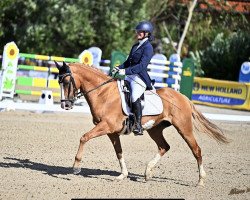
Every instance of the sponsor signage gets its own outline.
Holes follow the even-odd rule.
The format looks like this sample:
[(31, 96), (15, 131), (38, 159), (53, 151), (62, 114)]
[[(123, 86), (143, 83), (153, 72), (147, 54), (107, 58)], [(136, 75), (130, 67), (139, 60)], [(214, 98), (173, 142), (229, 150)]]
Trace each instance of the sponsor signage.
[(250, 95), (250, 84), (248, 83), (242, 83), (230, 81), (224, 81), (206, 78), (202, 78), (196, 77), (194, 79), (192, 95), (192, 101), (198, 103), (210, 105), (219, 107), (236, 108), (245, 109), (250, 110), (250, 99), (249, 101)]

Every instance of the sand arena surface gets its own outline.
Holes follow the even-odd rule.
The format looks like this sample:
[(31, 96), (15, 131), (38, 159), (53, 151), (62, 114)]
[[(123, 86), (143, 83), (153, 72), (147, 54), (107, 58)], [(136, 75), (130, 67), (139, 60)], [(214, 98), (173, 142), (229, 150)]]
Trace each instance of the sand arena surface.
[[(226, 136), (233, 140), (229, 145), (218, 145), (214, 140), (203, 134), (195, 134), (202, 151), (204, 167), (207, 174), (204, 188), (196, 186), (198, 179), (198, 171), (196, 161), (186, 143), (173, 127), (165, 129), (164, 136), (172, 148), (160, 161), (155, 168), (153, 179), (145, 183), (144, 174), (146, 164), (153, 158), (157, 151), (156, 145), (144, 131), (144, 136), (136, 137), (132, 134), (120, 137), (129, 174), (128, 178), (122, 181), (113, 181), (120, 172), (120, 167), (112, 145), (107, 136), (103, 136), (89, 141), (85, 146), (83, 159), (81, 163), (82, 170), (79, 175), (72, 175), (72, 167), (75, 155), (77, 151), (81, 135), (93, 127), (91, 115), (80, 113), (37, 113), (25, 111), (0, 112), (0, 199), (60, 199), (83, 198), (173, 198), (196, 199), (250, 199), (250, 122), (233, 122), (213, 121), (223, 129)], [(202, 112), (250, 115), (250, 112), (236, 111), (199, 106)]]

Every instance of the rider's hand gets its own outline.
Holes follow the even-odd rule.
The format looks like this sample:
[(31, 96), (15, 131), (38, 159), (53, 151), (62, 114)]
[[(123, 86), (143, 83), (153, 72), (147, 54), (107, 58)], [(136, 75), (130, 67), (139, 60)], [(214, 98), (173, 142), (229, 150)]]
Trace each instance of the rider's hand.
[(126, 75), (125, 74), (125, 69), (119, 69), (119, 67), (114, 67), (112, 70), (112, 74)]
[(114, 74), (119, 73), (119, 69), (120, 70), (118, 67), (114, 67), (112, 70), (113, 75)]
[(120, 69), (119, 71), (119, 75), (125, 75), (125, 69)]

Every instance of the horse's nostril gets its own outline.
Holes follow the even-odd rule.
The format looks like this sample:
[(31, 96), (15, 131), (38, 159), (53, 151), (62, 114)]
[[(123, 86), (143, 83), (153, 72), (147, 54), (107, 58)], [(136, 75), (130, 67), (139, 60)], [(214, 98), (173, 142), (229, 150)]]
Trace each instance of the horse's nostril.
[(69, 102), (68, 102), (66, 103), (65, 104), (65, 109), (70, 109), (72, 106), (73, 105)]

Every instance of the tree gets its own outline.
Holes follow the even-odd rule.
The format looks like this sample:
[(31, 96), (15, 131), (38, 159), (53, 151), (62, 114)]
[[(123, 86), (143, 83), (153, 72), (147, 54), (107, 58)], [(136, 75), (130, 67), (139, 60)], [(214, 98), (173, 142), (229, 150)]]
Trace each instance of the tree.
[(178, 44), (177, 54), (180, 55), (181, 53), (182, 46), (188, 30), (191, 20), (193, 13), (193, 11), (197, 3), (197, 0), (194, 0), (190, 6), (189, 8), (189, 12), (188, 17), (186, 22), (185, 27), (183, 31), (182, 35)]
[(8, 42), (15, 41), (22, 52), (56, 55), (72, 57), (78, 56), (80, 52), (92, 46), (99, 46), (103, 51), (103, 56), (109, 58), (112, 50), (121, 50), (127, 53), (133, 42), (134, 28), (137, 22), (148, 17), (144, 9), (145, 1), (141, 0), (136, 1), (130, 0), (108, 0), (104, 1), (80, 0), (29, 0), (25, 1), (19, 0), (13, 1), (7, 0), (0, 2), (0, 43), (2, 47)]
[(211, 46), (207, 47), (203, 52), (204, 56), (201, 58), (201, 62), (202, 66), (210, 66), (208, 67), (204, 67), (205, 76), (217, 79), (227, 80), (238, 81), (240, 68), (243, 62), (247, 61), (249, 59), (250, 51), (250, 37), (248, 32), (236, 32), (232, 33), (228, 36), (222, 33), (218, 34)]
[[(178, 47), (171, 44), (179, 43), (179, 53), (183, 56), (188, 56), (189, 52), (196, 52), (191, 55), (196, 55), (198, 65), (201, 66), (199, 72), (206, 71), (205, 76), (210, 76), (210, 67), (207, 63), (207, 52), (213, 51), (210, 48), (218, 34), (223, 33), (223, 40), (227, 40), (234, 32), (250, 33), (250, 15), (244, 15), (239, 13), (226, 11), (219, 11), (210, 6), (208, 10), (202, 10), (199, 5), (207, 1), (198, 1), (197, 5), (194, 9), (189, 25), (186, 23), (189, 9), (188, 0), (164, 0), (160, 1), (156, 0), (107, 0), (103, 1), (99, 0), (25, 0), (4, 0), (0, 2), (0, 42), (1, 46), (0, 53), (2, 53), (4, 45), (8, 42), (15, 41), (21, 52), (55, 55), (69, 57), (76, 57), (84, 50), (92, 46), (97, 46), (101, 48), (103, 52), (103, 58), (109, 59), (110, 55), (113, 50), (119, 50), (128, 54), (132, 44), (134, 43), (134, 28), (139, 21), (146, 20), (150, 20), (153, 24), (155, 28), (155, 40), (152, 42), (156, 52), (162, 53), (169, 57), (172, 53), (176, 53)], [(166, 37), (173, 42), (168, 44), (166, 42)], [(224, 4), (224, 1), (218, 1), (218, 3)], [(239, 55), (235, 54), (237, 60)], [(233, 64), (229, 66), (233, 69)], [(247, 48), (242, 45), (241, 48)]]

